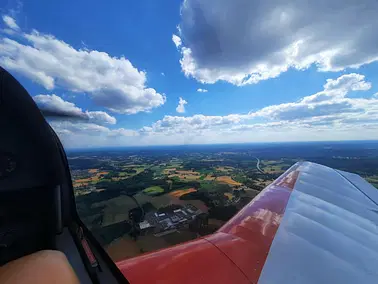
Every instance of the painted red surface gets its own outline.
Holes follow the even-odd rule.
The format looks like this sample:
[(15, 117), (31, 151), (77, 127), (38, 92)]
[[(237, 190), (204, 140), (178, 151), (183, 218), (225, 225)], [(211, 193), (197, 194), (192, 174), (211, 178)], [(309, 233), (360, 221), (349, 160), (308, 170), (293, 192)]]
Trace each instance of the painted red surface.
[(215, 246), (203, 239), (197, 239), (197, 240), (152, 253), (144, 255), (117, 263), (117, 265), (130, 283), (205, 283), (250, 283), (240, 270), (219, 250)]
[(201, 239), (130, 259), (117, 263), (118, 266), (127, 279), (132, 283), (251, 283), (257, 283), (273, 240), (282, 218), (291, 193), (293, 189), (299, 173), (295, 165), (287, 172), (266, 188), (218, 231), (214, 234)]
[(215, 234), (206, 238), (225, 253), (243, 272), (251, 282), (256, 283), (258, 280), (263, 267), (271, 245), (283, 215), (292, 190), (275, 185), (271, 185), (266, 189), (256, 198), (246, 206), (233, 218)]
[(280, 180), (279, 180), (276, 182), (273, 183), (278, 186), (284, 187), (290, 190), (293, 190), (294, 186), (299, 174), (299, 172), (298, 170), (294, 170), (285, 176)]

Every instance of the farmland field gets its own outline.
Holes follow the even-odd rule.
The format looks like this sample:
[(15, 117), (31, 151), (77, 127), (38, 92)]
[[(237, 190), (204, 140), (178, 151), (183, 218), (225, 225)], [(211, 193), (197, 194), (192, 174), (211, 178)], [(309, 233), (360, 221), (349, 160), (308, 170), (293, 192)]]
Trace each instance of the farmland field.
[(216, 181), (223, 183), (229, 184), (235, 186), (240, 186), (241, 184), (241, 183), (234, 181), (231, 177), (227, 176), (221, 176), (216, 178)]
[[(371, 142), (366, 144), (355, 144), (322, 143), (294, 145), (226, 145), (171, 147), (165, 147), (117, 150), (108, 149), (89, 152), (74, 152), (68, 155), (78, 211), (83, 222), (92, 230), (97, 230), (104, 246), (114, 260), (125, 259), (192, 239), (200, 236), (196, 222), (185, 224), (185, 229), (168, 222), (178, 219), (158, 215), (162, 213), (169, 215), (175, 210), (195, 207), (193, 212), (198, 212), (204, 222), (201, 226), (209, 233), (216, 231), (244, 206), (289, 167), (299, 160), (306, 160), (342, 170), (359, 174), (373, 185), (378, 187), (378, 144)], [(142, 207), (146, 219), (154, 226), (141, 228), (136, 238), (127, 226), (131, 224), (129, 217), (130, 210)], [(169, 223), (167, 234), (161, 234), (161, 229), (150, 216), (160, 217), (162, 224)], [(259, 158), (261, 171), (256, 167)]]
[(159, 194), (164, 192), (164, 189), (162, 187), (158, 186), (153, 186), (148, 188), (147, 188), (143, 190), (144, 193), (148, 195), (154, 195)]
[(169, 195), (173, 196), (178, 198), (185, 194), (191, 193), (192, 192), (196, 192), (197, 190), (193, 188), (191, 188), (187, 189), (177, 190), (169, 193)]

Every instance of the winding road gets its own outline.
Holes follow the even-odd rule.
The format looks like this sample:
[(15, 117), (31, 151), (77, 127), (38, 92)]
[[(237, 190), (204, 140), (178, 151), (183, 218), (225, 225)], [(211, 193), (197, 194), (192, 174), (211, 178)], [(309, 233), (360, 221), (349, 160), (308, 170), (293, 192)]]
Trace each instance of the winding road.
[(257, 161), (256, 167), (258, 170), (259, 171), (263, 174), (264, 174), (264, 172), (260, 167), (260, 159), (256, 157), (254, 157)]

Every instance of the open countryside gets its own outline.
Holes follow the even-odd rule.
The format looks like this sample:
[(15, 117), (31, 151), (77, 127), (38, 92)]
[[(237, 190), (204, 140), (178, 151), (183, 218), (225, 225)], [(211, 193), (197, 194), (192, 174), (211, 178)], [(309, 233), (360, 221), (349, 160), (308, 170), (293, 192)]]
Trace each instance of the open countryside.
[(114, 260), (127, 258), (186, 241), (214, 232), (218, 229), (248, 203), (264, 188), (277, 178), (297, 161), (308, 160), (346, 171), (358, 173), (374, 185), (378, 187), (378, 144), (366, 144), (367, 151), (361, 150), (361, 144), (346, 144), (298, 143), (293, 145), (288, 143), (280, 146), (270, 145), (266, 146), (236, 145), (189, 147), (184, 150), (179, 147), (128, 149), (116, 151), (76, 152), (68, 155), (79, 214), (84, 222), (93, 232), (102, 245), (106, 247), (110, 255)]

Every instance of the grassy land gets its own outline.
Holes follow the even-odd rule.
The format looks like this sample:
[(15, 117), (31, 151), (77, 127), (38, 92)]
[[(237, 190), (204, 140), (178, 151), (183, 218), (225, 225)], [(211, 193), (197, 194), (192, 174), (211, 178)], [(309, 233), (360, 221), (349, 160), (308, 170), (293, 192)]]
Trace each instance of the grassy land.
[(201, 183), (200, 190), (210, 192), (218, 192), (216, 191), (222, 192), (226, 192), (230, 190), (232, 188), (227, 184), (214, 182), (208, 181), (201, 181)]
[(378, 188), (378, 176), (376, 175), (372, 176), (370, 176), (365, 179), (375, 187)]
[(261, 167), (265, 173), (273, 173), (278, 174), (284, 172), (290, 165), (289, 165), (283, 161), (277, 160), (278, 161), (272, 160), (265, 160), (261, 161)]
[(282, 161), (278, 160), (261, 160), (261, 164), (265, 166), (272, 165), (276, 165), (282, 163)]
[(149, 187), (143, 190), (144, 193), (149, 195), (153, 195), (163, 193), (164, 191), (164, 189), (162, 187), (158, 186), (151, 186), (153, 187)]
[(243, 174), (237, 174), (233, 176), (232, 175), (232, 179), (236, 181), (237, 182), (241, 183), (245, 183), (247, 179)]

